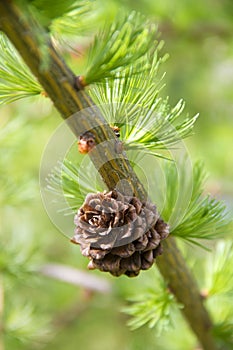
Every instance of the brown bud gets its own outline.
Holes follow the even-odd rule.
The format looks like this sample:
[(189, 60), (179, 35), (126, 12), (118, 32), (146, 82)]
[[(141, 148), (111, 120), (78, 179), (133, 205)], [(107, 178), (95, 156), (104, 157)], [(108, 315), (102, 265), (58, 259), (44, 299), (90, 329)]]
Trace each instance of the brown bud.
[(95, 139), (94, 135), (90, 132), (86, 132), (81, 135), (80, 136), (78, 143), (78, 149), (80, 153), (84, 154), (88, 153), (92, 150), (95, 145)]
[(83, 76), (76, 76), (75, 78), (74, 87), (78, 90), (83, 90), (87, 85), (86, 80), (85, 82), (85, 77)]

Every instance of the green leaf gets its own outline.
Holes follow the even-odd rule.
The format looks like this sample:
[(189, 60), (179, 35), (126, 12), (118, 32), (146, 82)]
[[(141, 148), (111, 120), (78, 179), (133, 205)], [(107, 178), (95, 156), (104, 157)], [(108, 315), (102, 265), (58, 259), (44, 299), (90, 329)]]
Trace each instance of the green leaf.
[[(177, 197), (180, 202), (185, 202), (188, 189), (192, 189), (190, 199), (184, 212), (183, 213), (177, 209), (177, 214), (180, 218), (180, 220), (176, 226), (171, 228), (171, 234), (193, 244), (202, 245), (198, 240), (203, 239), (213, 239), (226, 233), (229, 228), (229, 221), (227, 217), (227, 212), (224, 203), (215, 199), (208, 195), (203, 196), (203, 183), (206, 176), (203, 170), (203, 165), (199, 162), (194, 165), (193, 170), (193, 174), (189, 174), (185, 165), (181, 166), (178, 173), (175, 164), (171, 163), (166, 165), (165, 170), (166, 182), (168, 186), (166, 193), (165, 209), (163, 209), (162, 216), (167, 220), (171, 216), (176, 205)], [(183, 180), (179, 183), (178, 174)]]
[(130, 299), (131, 305), (122, 310), (133, 317), (128, 321), (129, 327), (134, 330), (147, 324), (149, 328), (155, 328), (158, 336), (161, 332), (169, 328), (172, 324), (172, 318), (176, 309), (178, 305), (175, 300), (174, 296), (169, 292), (167, 286), (164, 281), (160, 280), (156, 282), (156, 288), (146, 290), (137, 296)]
[(233, 288), (232, 284), (233, 278), (233, 268), (232, 270), (233, 262), (233, 245), (231, 241), (224, 241), (222, 240), (217, 242), (215, 252), (209, 256), (206, 262), (205, 284), (205, 288), (208, 292), (208, 297), (216, 296), (217, 295), (223, 297), (228, 297), (230, 301), (233, 296)]
[(231, 240), (218, 240), (213, 253), (208, 255), (204, 265), (205, 277), (202, 287), (206, 295), (206, 305), (212, 316), (214, 322), (213, 333), (219, 348), (229, 350), (232, 348), (233, 339), (233, 335), (232, 331), (233, 327), (233, 307), (232, 305), (233, 289), (232, 283), (233, 279), (233, 273), (232, 269), (233, 261), (233, 245)]
[[(62, 162), (64, 163), (59, 162), (57, 167), (54, 168), (53, 172), (49, 175), (48, 180), (48, 190), (53, 192), (57, 197), (58, 202), (60, 196), (64, 196), (69, 205), (69, 212), (66, 214), (71, 214), (76, 211), (82, 205), (85, 198), (87, 194), (91, 192), (104, 191), (106, 188), (98, 176), (96, 184), (94, 182), (95, 174), (97, 177), (97, 172), (94, 167), (90, 161), (85, 165), (81, 164), (81, 158), (79, 162), (74, 163), (67, 159)], [(63, 211), (63, 208), (60, 209)]]
[[(60, 0), (56, 0), (56, 4), (54, 4), (54, 1), (49, 0), (27, 0), (26, 2), (34, 7), (38, 12), (41, 18), (43, 16), (45, 22), (45, 19), (47, 23), (49, 23), (53, 20), (60, 17), (69, 12), (73, 10), (79, 6), (80, 1), (74, 0), (65, 0), (67, 1)], [(83, 1), (80, 2), (83, 4)]]
[(158, 52), (152, 57), (145, 55), (142, 62), (142, 66), (147, 67), (147, 72), (139, 72), (139, 65), (132, 65), (123, 72), (118, 72), (114, 80), (109, 78), (102, 84), (97, 84), (90, 88), (89, 93), (94, 101), (99, 107), (109, 124), (121, 127), (120, 134), (123, 142), (125, 150), (133, 150), (138, 152), (152, 154), (158, 157), (167, 158), (166, 154), (161, 153), (161, 150), (169, 151), (175, 145), (183, 139), (192, 134), (194, 124), (197, 118), (197, 115), (193, 117), (183, 116), (184, 105), (184, 100), (180, 100), (172, 109), (169, 105), (168, 98), (162, 99), (159, 95), (162, 88), (161, 82), (163, 77), (159, 72), (159, 68), (164, 59), (158, 58)]
[(196, 198), (190, 205), (187, 212), (184, 217), (181, 224), (177, 226), (173, 232), (172, 231), (173, 235), (192, 241), (196, 238), (207, 239), (212, 239), (216, 238), (220, 234), (224, 234), (226, 229), (226, 208), (224, 204), (209, 196), (207, 196), (203, 198)]
[(184, 108), (184, 103), (181, 99), (175, 107), (170, 110), (170, 107), (167, 100), (163, 101), (158, 99), (156, 104), (152, 106), (150, 110), (145, 110), (142, 118), (142, 112), (136, 117), (135, 124), (131, 122), (122, 128), (122, 137), (125, 142), (125, 149), (141, 149), (146, 153), (158, 156), (158, 150), (165, 150), (169, 152), (173, 147), (183, 139), (189, 136), (192, 132), (194, 124), (197, 118), (197, 116), (190, 118), (188, 116), (183, 120), (177, 120), (181, 115)]
[(233, 333), (232, 331), (233, 327), (233, 323), (232, 314), (228, 319), (223, 322), (219, 322), (213, 325), (213, 334), (218, 343), (219, 349), (230, 350), (232, 350), (233, 338)]
[(95, 37), (93, 42), (89, 48), (87, 55), (87, 64), (83, 74), (85, 81), (88, 85), (93, 83), (102, 81), (107, 78), (115, 78), (119, 69), (124, 69), (139, 61), (147, 52), (155, 51), (157, 44), (156, 37), (157, 29), (155, 25), (147, 22), (143, 16), (135, 12), (133, 12), (127, 16), (120, 14), (119, 12), (118, 20), (111, 25), (106, 25)]
[[(87, 34), (90, 30), (93, 25), (93, 17), (91, 20), (91, 15), (93, 11), (94, 1), (82, 0), (84, 1), (78, 0), (80, 1), (73, 1), (73, 5), (69, 8), (67, 12), (63, 13), (59, 16), (53, 20), (50, 26), (50, 30), (52, 35), (59, 39), (58, 35), (63, 37), (69, 35), (76, 36), (84, 33)], [(67, 2), (62, 1), (63, 4)]]
[(8, 302), (6, 306), (4, 325), (4, 331), (7, 336), (23, 343), (28, 343), (42, 341), (43, 338), (43, 344), (50, 334), (53, 328), (49, 325), (48, 318), (44, 315), (39, 317), (36, 309), (31, 303), (20, 300), (20, 298), (12, 294), (12, 298), (8, 298)]
[(18, 115), (11, 120), (6, 119), (4, 124), (2, 123), (0, 130), (0, 150), (1, 148), (0, 167), (2, 170), (0, 180), (1, 195), (0, 198), (0, 207), (5, 208), (11, 206), (23, 205), (29, 200), (34, 198), (36, 194), (36, 183), (35, 179), (32, 179), (30, 174), (24, 172), (23, 181), (16, 169), (18, 169), (15, 165), (15, 160), (19, 152), (23, 152), (23, 146), (25, 148), (31, 134), (31, 127), (26, 116)]
[(10, 103), (23, 98), (31, 96), (39, 95), (43, 89), (32, 74), (29, 69), (23, 61), (18, 53), (7, 38), (2, 34), (0, 34), (0, 105)]
[[(156, 52), (153, 56), (145, 55), (140, 65), (132, 63), (128, 68), (122, 71), (116, 72), (115, 79), (106, 78), (104, 82), (92, 85), (88, 91), (95, 103), (98, 105), (106, 119), (111, 125), (123, 126), (127, 121), (135, 124), (135, 122), (141, 112), (149, 110), (153, 105), (159, 101), (158, 95), (161, 88), (161, 81), (163, 77), (160, 76), (158, 71), (163, 59), (158, 58), (158, 53)], [(140, 71), (140, 66), (144, 67), (147, 71)]]
[[(26, 225), (22, 226), (16, 230), (18, 232), (11, 232), (6, 235), (5, 233), (0, 235), (1, 240), (0, 261), (0, 270), (2, 275), (9, 280), (14, 281), (19, 280), (23, 283), (27, 283), (30, 278), (31, 284), (34, 279), (35, 275), (35, 271), (38, 266), (38, 260), (36, 263), (36, 252), (38, 247), (38, 243), (28, 234)], [(15, 221), (15, 225), (17, 226), (17, 221)]]

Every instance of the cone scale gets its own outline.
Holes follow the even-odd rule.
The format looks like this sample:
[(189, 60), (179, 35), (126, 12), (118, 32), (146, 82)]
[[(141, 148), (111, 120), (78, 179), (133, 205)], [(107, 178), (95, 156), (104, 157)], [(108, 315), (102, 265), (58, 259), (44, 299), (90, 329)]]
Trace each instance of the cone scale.
[(88, 194), (84, 203), (75, 216), (74, 222), (76, 227), (74, 237), (70, 240), (74, 243), (80, 245), (82, 254), (90, 259), (88, 268), (108, 272), (115, 276), (119, 276), (124, 274), (130, 277), (134, 277), (138, 275), (140, 271), (149, 269), (153, 264), (156, 257), (162, 253), (161, 241), (167, 237), (169, 233), (169, 227), (160, 217), (155, 205), (148, 202), (142, 202), (137, 198), (133, 196), (124, 196), (119, 191), (114, 190), (109, 192)]

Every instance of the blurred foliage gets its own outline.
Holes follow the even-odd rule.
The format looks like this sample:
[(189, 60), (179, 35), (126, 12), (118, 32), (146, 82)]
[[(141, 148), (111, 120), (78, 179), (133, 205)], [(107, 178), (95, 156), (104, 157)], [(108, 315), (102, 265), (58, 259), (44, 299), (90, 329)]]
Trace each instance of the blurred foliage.
[[(143, 327), (132, 332), (126, 326), (127, 316), (118, 310), (126, 306), (125, 299), (136, 299), (140, 293), (145, 296), (151, 282), (160, 284), (156, 269), (152, 269), (133, 280), (123, 277), (117, 280), (109, 276), (105, 276), (114, 284), (114, 294), (105, 296), (95, 295), (89, 300), (82, 289), (40, 276), (36, 271), (43, 262), (58, 262), (85, 269), (86, 263), (76, 246), (72, 246), (57, 230), (49, 220), (40, 199), (40, 190), (38, 182), (38, 170), (44, 147), (60, 121), (56, 112), (51, 106), (50, 102), (41, 97), (36, 100), (31, 97), (22, 101), (17, 101), (8, 106), (1, 107), (0, 126), (0, 165), (1, 169), (0, 182), (1, 189), (0, 200), (0, 268), (5, 290), (7, 331), (5, 337), (6, 349), (17, 350), (42, 349), (51, 350), (84, 348), (88, 350), (122, 349), (133, 350), (151, 350), (155, 348), (159, 350), (194, 350), (196, 340), (178, 313), (173, 321), (173, 329), (156, 338), (155, 330)], [(139, 10), (157, 23), (165, 44), (163, 51), (171, 56), (164, 64), (166, 72), (166, 85), (163, 91), (164, 98), (168, 95), (172, 106), (183, 97), (191, 116), (200, 113), (195, 129), (195, 135), (185, 142), (193, 159), (201, 157), (207, 171), (212, 174), (207, 181), (207, 191), (221, 199), (225, 199), (228, 209), (233, 209), (233, 137), (232, 103), (233, 97), (233, 5), (231, 0), (188, 1), (184, 0), (177, 2), (170, 0), (108, 1), (96, 1), (99, 13), (96, 29), (106, 19), (111, 20), (119, 8)], [(207, 306), (218, 323), (215, 328), (215, 333), (224, 350), (232, 348), (232, 304), (229, 300), (232, 296), (232, 286), (229, 282), (232, 278), (232, 254), (231, 244), (227, 241), (211, 245), (215, 254), (201, 252), (196, 248), (182, 247), (184, 254), (192, 258), (190, 265), (199, 280), (200, 287), (207, 295)], [(67, 46), (66, 56), (71, 66), (79, 73), (83, 60)], [(83, 53), (91, 40), (87, 37), (77, 49)], [(228, 341), (228, 345), (222, 345), (222, 338)], [(67, 320), (67, 315), (71, 314), (73, 309), (73, 316)], [(90, 272), (98, 276), (99, 272)], [(22, 339), (28, 342), (22, 344)]]

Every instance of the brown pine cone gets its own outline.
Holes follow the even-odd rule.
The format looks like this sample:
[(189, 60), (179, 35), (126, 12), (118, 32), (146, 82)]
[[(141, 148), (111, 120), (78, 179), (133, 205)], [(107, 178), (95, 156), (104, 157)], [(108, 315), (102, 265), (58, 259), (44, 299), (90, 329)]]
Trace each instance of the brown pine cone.
[(112, 191), (94, 194), (88, 194), (83, 205), (78, 211), (75, 217), (74, 222), (76, 226), (74, 236), (71, 240), (72, 242), (80, 245), (82, 254), (90, 259), (88, 266), (89, 270), (97, 268), (102, 271), (110, 272), (112, 275), (117, 276), (124, 274), (130, 277), (137, 276), (141, 270), (147, 270), (152, 266), (157, 255), (162, 253), (160, 241), (168, 236), (169, 232), (169, 226), (160, 218), (155, 206), (148, 202), (142, 203), (138, 198), (134, 197), (125, 196), (115, 190)]

